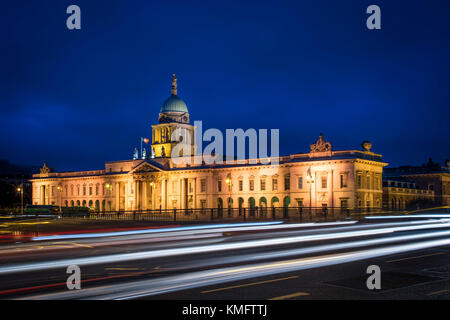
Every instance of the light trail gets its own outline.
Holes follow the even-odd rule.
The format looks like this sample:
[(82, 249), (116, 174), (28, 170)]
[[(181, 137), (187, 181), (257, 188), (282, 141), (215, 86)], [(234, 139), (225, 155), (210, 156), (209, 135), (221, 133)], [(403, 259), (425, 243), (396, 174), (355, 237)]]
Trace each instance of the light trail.
[(340, 264), (395, 254), (441, 246), (450, 245), (450, 239), (441, 239), (439, 240), (424, 241), (411, 244), (404, 244), (386, 247), (320, 256), (273, 262), (262, 263), (250, 265), (217, 269), (206, 271), (195, 272), (174, 276), (157, 279), (135, 281), (123, 284), (117, 284), (79, 290), (33, 296), (24, 299), (86, 299), (107, 300), (114, 299), (118, 300), (133, 299), (177, 291), (218, 284), (228, 282), (302, 270)]
[(363, 218), (370, 220), (381, 219), (399, 219), (418, 218), (422, 219), (425, 218), (446, 218), (450, 219), (450, 214), (426, 214), (422, 215), (416, 214), (413, 214), (409, 215), (405, 215), (385, 216), (367, 216)]
[(78, 258), (26, 264), (22, 264), (2, 267), (0, 269), (0, 274), (5, 274), (19, 272), (26, 272), (43, 270), (68, 266), (69, 265), (76, 265), (80, 266), (97, 264), (112, 263), (146, 259), (166, 257), (178, 255), (204, 253), (236, 249), (234, 250), (290, 244), (313, 241), (332, 240), (337, 239), (385, 234), (396, 232), (428, 229), (445, 228), (449, 228), (450, 224), (446, 222), (438, 222), (440, 223), (412, 226), (396, 227), (358, 231), (353, 231), (334, 233), (277, 238), (273, 239), (254, 240), (230, 243), (225, 243), (193, 247), (188, 247), (158, 250), (108, 255), (102, 256)]
[[(175, 242), (172, 244), (158, 245), (161, 247), (175, 246), (176, 241), (183, 241), (182, 246), (190, 244), (186, 240), (199, 240), (216, 237), (218, 241), (224, 241), (225, 238), (220, 239), (224, 232), (228, 233), (238, 231), (269, 231), (275, 229), (272, 233), (265, 232), (263, 237), (279, 237), (282, 229), (283, 231), (283, 236), (307, 234), (313, 232), (317, 234), (357, 229), (369, 229), (407, 225), (430, 224), (436, 223), (436, 220), (426, 220), (424, 221), (407, 221), (371, 224), (355, 225), (356, 221), (342, 222), (315, 223), (288, 224), (251, 227), (223, 228), (218, 228), (187, 231), (176, 231), (134, 235), (128, 235), (117, 237), (105, 237), (97, 238), (77, 239), (78, 244), (71, 247), (65, 247), (68, 249), (79, 248), (80, 245), (85, 244), (93, 248), (116, 245), (115, 246), (135, 244), (154, 244), (163, 242)], [(36, 247), (36, 242), (23, 243), (11, 245), (5, 245), (0, 248), (0, 257), (12, 254), (16, 256), (21, 253), (37, 251), (42, 252), (60, 250), (63, 239), (52, 241), (43, 241), (39, 243), (39, 247)], [(252, 238), (261, 237), (261, 233), (241, 236), (241, 238)], [(294, 228), (314, 227), (318, 228), (303, 230), (292, 230), (284, 231), (285, 229)], [(319, 228), (326, 226), (335, 226), (337, 225), (345, 225), (341, 227)], [(236, 235), (229, 239), (233, 240), (238, 238)]]
[(341, 225), (354, 224), (358, 221), (345, 221), (339, 222), (317, 223), (289, 224), (282, 224), (284, 221), (276, 221), (274, 222), (244, 223), (211, 225), (191, 226), (168, 228), (150, 229), (130, 231), (125, 231), (106, 233), (73, 234), (63, 235), (39, 236), (31, 238), (32, 241), (61, 240), (91, 238), (111, 237), (120, 236), (141, 235), (172, 232), (187, 232), (192, 231), (199, 232), (204, 231), (209, 232), (220, 232), (243, 231), (265, 230), (274, 229), (281, 229), (305, 227), (312, 227), (336, 225)]
[(322, 245), (297, 249), (290, 249), (273, 252), (256, 253), (222, 258), (214, 258), (206, 259), (193, 263), (189, 263), (182, 265), (187, 268), (202, 266), (206, 265), (211, 266), (223, 264), (236, 263), (244, 261), (248, 262), (266, 259), (284, 258), (291, 256), (297, 256), (316, 253), (353, 248), (366, 247), (397, 242), (418, 240), (430, 238), (436, 238), (446, 236), (450, 236), (450, 231), (442, 231), (438, 232), (434, 231), (425, 233), (410, 235), (405, 235), (403, 236), (399, 235), (378, 239), (374, 239), (348, 242), (326, 245)]

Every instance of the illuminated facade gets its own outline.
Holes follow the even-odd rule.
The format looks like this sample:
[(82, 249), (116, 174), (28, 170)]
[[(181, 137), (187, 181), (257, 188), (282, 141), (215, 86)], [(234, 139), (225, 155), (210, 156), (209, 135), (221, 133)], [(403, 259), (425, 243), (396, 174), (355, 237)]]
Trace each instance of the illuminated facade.
[[(279, 163), (277, 170), (257, 158), (254, 163), (248, 160), (235, 160), (230, 163), (206, 165), (203, 161), (198, 164), (179, 163), (170, 157), (172, 149), (177, 142), (186, 143), (194, 152), (195, 146), (193, 141), (194, 128), (190, 123), (189, 114), (185, 103), (177, 95), (177, 83), (174, 75), (172, 82), (172, 94), (164, 103), (159, 114), (159, 124), (152, 126), (152, 139), (150, 156), (143, 159), (107, 162), (104, 169), (100, 170), (77, 172), (52, 172), (45, 164), (39, 174), (32, 175), (33, 204), (51, 204), (65, 206), (89, 206), (94, 211), (122, 211), (185, 208), (223, 208), (287, 206), (292, 207), (343, 207), (347, 208), (360, 207), (380, 208), (382, 204), (382, 176), (384, 164), (381, 156), (370, 151), (371, 145), (367, 142), (363, 143), (363, 150), (333, 151), (330, 143), (325, 141), (322, 135), (311, 147), (310, 152), (278, 157)], [(175, 132), (184, 139), (174, 138)]]

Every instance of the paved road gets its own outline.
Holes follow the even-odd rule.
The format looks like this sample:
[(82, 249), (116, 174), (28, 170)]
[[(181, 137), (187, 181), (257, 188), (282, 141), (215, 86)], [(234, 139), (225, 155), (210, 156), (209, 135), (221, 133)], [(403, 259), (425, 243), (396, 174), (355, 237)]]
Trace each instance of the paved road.
[[(184, 299), (273, 299), (277, 300), (298, 299), (448, 299), (450, 295), (450, 214), (433, 214), (404, 217), (385, 217), (351, 221), (310, 224), (287, 224), (274, 222), (225, 225), (202, 225), (76, 234), (64, 234), (31, 238), (28, 242), (3, 244), (0, 248), (0, 299)], [(67, 266), (74, 264), (81, 267), (82, 290), (70, 290), (66, 288)], [(381, 268), (381, 290), (368, 290), (366, 284), (368, 276), (366, 270), (372, 264)]]

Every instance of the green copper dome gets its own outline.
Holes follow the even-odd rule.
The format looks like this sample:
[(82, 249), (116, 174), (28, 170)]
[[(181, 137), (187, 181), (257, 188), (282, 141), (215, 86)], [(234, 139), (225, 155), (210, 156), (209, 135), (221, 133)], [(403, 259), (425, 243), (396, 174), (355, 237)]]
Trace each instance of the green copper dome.
[(167, 99), (166, 99), (162, 105), (160, 112), (160, 113), (173, 112), (178, 112), (187, 113), (188, 111), (186, 104), (183, 100), (176, 95), (172, 95)]

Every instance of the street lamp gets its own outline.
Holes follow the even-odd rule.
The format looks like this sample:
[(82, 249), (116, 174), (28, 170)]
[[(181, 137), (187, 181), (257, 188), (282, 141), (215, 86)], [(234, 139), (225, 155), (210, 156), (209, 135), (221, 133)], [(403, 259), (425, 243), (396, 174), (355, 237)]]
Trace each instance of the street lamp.
[(309, 203), (310, 205), (310, 216), (312, 213), (312, 185), (314, 182), (314, 180), (311, 173), (311, 168), (308, 168), (307, 175), (307, 182), (309, 185), (310, 193), (309, 191), (310, 199)]
[(59, 211), (61, 214), (62, 210), (62, 187), (63, 186), (59, 185), (57, 187), (59, 198)]
[(230, 202), (230, 200), (232, 201), (231, 197), (232, 185), (231, 175), (229, 173), (225, 181), (228, 187), (229, 193), (229, 197), (227, 203), (228, 201), (228, 211), (229, 217), (231, 214), (231, 206), (232, 202)]
[(25, 214), (24, 213), (23, 195), (23, 183), (19, 186), (21, 187), (17, 187), (17, 192), (19, 192), (21, 196), (21, 215)]

